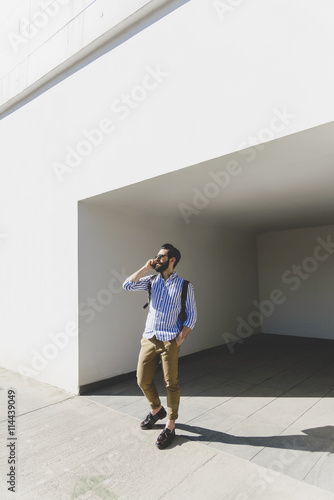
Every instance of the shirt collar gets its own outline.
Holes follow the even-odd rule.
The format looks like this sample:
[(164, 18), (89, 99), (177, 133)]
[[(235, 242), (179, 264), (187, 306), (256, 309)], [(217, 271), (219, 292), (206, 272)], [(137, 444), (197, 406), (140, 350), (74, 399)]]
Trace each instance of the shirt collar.
[(175, 270), (166, 281), (166, 283), (164, 280), (163, 276), (159, 273), (159, 279), (163, 280), (165, 282), (166, 284), (172, 281), (177, 277), (178, 277), (177, 273)]
[(174, 280), (177, 276), (177, 274), (175, 270), (170, 277), (169, 277), (167, 281), (171, 281)]

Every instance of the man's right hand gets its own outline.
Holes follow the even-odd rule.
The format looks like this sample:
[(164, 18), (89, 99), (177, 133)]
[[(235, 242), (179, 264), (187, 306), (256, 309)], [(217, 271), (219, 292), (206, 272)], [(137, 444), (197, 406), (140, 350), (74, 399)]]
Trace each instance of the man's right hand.
[(138, 282), (140, 278), (141, 278), (149, 271), (155, 270), (154, 264), (158, 263), (157, 262), (157, 259), (150, 259), (143, 267), (134, 273), (129, 277), (130, 280), (136, 283)]
[(157, 263), (157, 259), (150, 259), (150, 261), (149, 259), (144, 267), (148, 270), (146, 271), (150, 271), (155, 269), (155, 264)]

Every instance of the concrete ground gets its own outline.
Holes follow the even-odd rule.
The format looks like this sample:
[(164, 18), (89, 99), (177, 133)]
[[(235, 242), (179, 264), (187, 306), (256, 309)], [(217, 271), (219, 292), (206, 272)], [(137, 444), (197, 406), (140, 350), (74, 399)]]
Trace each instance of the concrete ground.
[[(224, 346), (191, 358), (180, 359), (180, 378), (182, 398), (176, 437), (171, 447), (160, 451), (153, 445), (164, 423), (149, 431), (141, 431), (138, 424), (148, 411), (146, 402), (133, 379), (84, 396), (76, 396), (5, 370), (0, 369), (0, 423), (2, 442), (0, 453), (0, 498), (39, 499), (192, 499), (268, 500), (273, 499), (334, 499), (333, 455), (334, 449), (334, 367), (332, 341), (261, 335), (247, 340), (241, 345), (235, 344), (233, 354)], [(17, 414), (15, 436), (8, 436), (7, 401), (9, 389), (15, 389)], [(8, 491), (7, 475), (10, 471), (8, 461), (11, 447), (15, 449), (15, 493)], [(162, 377), (157, 373), (157, 385), (163, 390)]]

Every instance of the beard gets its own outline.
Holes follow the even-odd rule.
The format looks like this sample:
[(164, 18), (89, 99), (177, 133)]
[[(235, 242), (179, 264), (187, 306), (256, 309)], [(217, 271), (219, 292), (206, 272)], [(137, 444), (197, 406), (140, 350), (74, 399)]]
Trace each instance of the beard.
[(169, 264), (169, 260), (164, 263), (160, 263), (156, 264), (155, 271), (161, 274), (162, 273), (168, 268)]

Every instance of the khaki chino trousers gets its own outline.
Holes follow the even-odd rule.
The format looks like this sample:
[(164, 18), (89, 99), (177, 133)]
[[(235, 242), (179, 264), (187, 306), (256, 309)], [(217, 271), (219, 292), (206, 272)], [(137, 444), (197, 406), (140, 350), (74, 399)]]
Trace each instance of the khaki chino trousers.
[(154, 335), (151, 339), (141, 338), (141, 349), (139, 354), (137, 370), (137, 381), (139, 386), (149, 402), (151, 409), (159, 408), (161, 404), (157, 389), (153, 380), (159, 363), (159, 358), (161, 361), (162, 369), (167, 392), (167, 418), (175, 421), (178, 417), (178, 411), (180, 399), (180, 393), (178, 377), (178, 367), (179, 347), (174, 339), (170, 341), (158, 341)]

